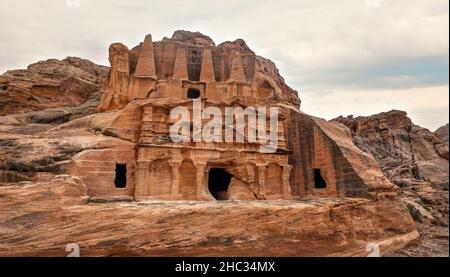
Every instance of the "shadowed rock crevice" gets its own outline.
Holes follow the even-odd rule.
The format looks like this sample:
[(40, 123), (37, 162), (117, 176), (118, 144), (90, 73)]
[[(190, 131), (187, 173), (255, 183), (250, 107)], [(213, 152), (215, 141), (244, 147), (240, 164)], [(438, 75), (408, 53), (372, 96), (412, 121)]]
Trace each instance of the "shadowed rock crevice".
[(209, 191), (216, 200), (221, 200), (219, 201), (227, 200), (229, 199), (228, 190), (230, 185), (231, 179), (233, 176), (228, 173), (225, 169), (221, 168), (211, 168), (208, 173), (208, 187)]

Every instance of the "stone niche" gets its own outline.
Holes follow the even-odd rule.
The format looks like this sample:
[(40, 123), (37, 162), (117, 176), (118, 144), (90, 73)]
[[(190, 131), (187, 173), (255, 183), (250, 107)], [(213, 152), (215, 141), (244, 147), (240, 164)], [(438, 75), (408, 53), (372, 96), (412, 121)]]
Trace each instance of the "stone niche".
[(206, 83), (198, 82), (183, 81), (182, 86), (183, 99), (195, 99), (202, 98), (206, 97)]

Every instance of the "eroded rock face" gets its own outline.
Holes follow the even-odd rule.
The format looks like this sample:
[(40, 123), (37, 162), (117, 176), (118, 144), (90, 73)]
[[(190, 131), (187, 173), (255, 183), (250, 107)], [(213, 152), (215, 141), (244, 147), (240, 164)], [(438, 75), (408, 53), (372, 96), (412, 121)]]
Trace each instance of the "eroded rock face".
[(449, 124), (446, 124), (446, 125), (439, 128), (435, 131), (435, 134), (443, 140), (448, 142), (449, 140)]
[(79, 58), (70, 57), (63, 60), (49, 59), (51, 60), (43, 61), (30, 65), (26, 70), (15, 70), (9, 71), (0, 76), (0, 116), (35, 111), (59, 108), (64, 108), (71, 109), (72, 117), (80, 117), (93, 112), (98, 104), (98, 102), (103, 91), (103, 86), (107, 72), (107, 68)]
[[(11, 115), (9, 105), (0, 106), (4, 115), (0, 117), (0, 221), (3, 231), (0, 235), (0, 255), (13, 256), (64, 255), (65, 243), (79, 242), (84, 256), (182, 255), (285, 256), (364, 256), (367, 243), (379, 243), (384, 253), (400, 248), (418, 236), (407, 207), (396, 198), (395, 186), (383, 175), (375, 156), (353, 144), (351, 128), (302, 113), (297, 93), (287, 86), (272, 62), (256, 55), (241, 39), (216, 45), (210, 38), (199, 33), (176, 31), (172, 37), (154, 43), (149, 34), (139, 46), (130, 49), (117, 42), (109, 48), (110, 71), (105, 79), (104, 69), (79, 59), (53, 60), (32, 65), (26, 74), (28, 82), (11, 73), (5, 74), (9, 85), (19, 83), (25, 88), (16, 95), (8, 94), (3, 97), (18, 98), (34, 93), (32, 87), (42, 79), (58, 88), (62, 101), (57, 103), (12, 101), (24, 113)], [(195, 142), (176, 143), (170, 140), (167, 129), (174, 123), (170, 116), (171, 109), (178, 106), (191, 108), (192, 98), (199, 98), (202, 108), (215, 107), (222, 110), (228, 107), (272, 106), (280, 109), (278, 136), (279, 141), (275, 153), (260, 153), (258, 143), (246, 141), (241, 143)], [(65, 74), (78, 76), (84, 87), (65, 85)], [(92, 114), (91, 104), (96, 102), (103, 91), (97, 113)], [(229, 179), (228, 186), (214, 186), (223, 178)], [(418, 137), (428, 135), (422, 130), (416, 129)], [(439, 158), (446, 153), (442, 147)], [(228, 203), (215, 200), (234, 200)], [(72, 103), (63, 99), (77, 99)]]
[[(367, 117), (340, 117), (334, 120), (343, 123), (351, 129), (355, 145), (375, 158), (379, 163), (385, 175), (396, 185), (400, 188), (399, 193), (419, 226), (421, 233), (427, 244), (435, 245), (426, 250), (420, 248), (416, 251), (420, 256), (435, 253), (442, 256), (442, 247), (448, 247), (448, 236), (446, 246), (439, 242), (442, 238), (442, 233), (448, 233), (448, 210), (449, 202), (448, 197), (449, 181), (448, 141), (445, 140), (445, 126), (437, 134), (419, 126), (413, 124), (404, 111), (391, 111)], [(441, 237), (433, 240), (434, 236)]]
[(448, 142), (444, 141), (428, 130), (419, 126), (413, 124), (405, 112), (399, 111), (392, 111), (367, 117), (360, 117), (354, 118), (350, 116), (346, 118), (341, 117), (334, 120), (340, 122), (349, 127), (352, 132), (354, 144), (367, 153), (369, 153), (377, 159), (387, 177), (399, 186), (407, 186), (417, 181), (426, 181), (435, 184), (448, 183)]
[[(97, 129), (99, 125), (113, 121), (112, 118), (89, 118), (69, 123), (69, 126), (78, 126), (83, 123), (83, 127), (67, 129), (53, 128), (47, 125), (38, 125), (43, 129), (27, 126), (30, 130), (30, 134), (10, 133), (16, 130), (22, 131), (24, 127), (20, 126), (8, 126), (8, 133), (0, 132), (0, 185), (6, 185), (26, 181), (36, 182), (43, 181), (49, 181), (56, 176), (63, 174), (69, 174), (77, 176), (83, 180), (84, 175), (101, 177), (104, 162), (113, 169), (116, 161), (120, 161), (121, 156), (134, 157), (134, 144), (124, 140), (104, 135)], [(92, 182), (100, 183), (99, 186), (89, 186), (89, 192), (101, 186), (101, 179), (114, 183), (114, 179), (110, 180), (104, 176)], [(88, 165), (90, 156), (98, 157)], [(133, 189), (132, 182), (129, 182), (129, 190)], [(133, 174), (131, 163), (129, 175)], [(110, 196), (115, 196), (113, 191)]]
[(60, 176), (47, 183), (24, 184), (0, 187), (0, 227), (0, 256), (42, 256), (63, 257), (68, 254), (65, 250), (68, 243), (76, 242), (80, 247), (81, 257), (94, 256), (234, 256), (238, 257), (291, 256), (367, 256), (366, 248), (369, 243), (379, 243), (381, 254), (385, 255), (404, 246), (418, 235), (413, 222), (401, 202), (386, 199), (378, 202), (362, 199), (340, 199), (305, 202), (286, 201), (282, 202), (174, 202), (120, 203), (92, 203), (86, 206), (87, 190), (80, 180), (69, 176)]
[[(316, 118), (294, 110), (290, 115), (288, 137), (289, 148), (293, 151), (290, 157), (290, 162), (294, 167), (291, 176), (291, 185), (294, 192), (303, 197), (339, 196), (367, 197), (372, 196), (376, 198), (385, 193), (392, 192), (393, 186), (382, 173), (378, 164), (374, 158), (356, 147), (352, 142), (352, 137), (349, 129), (339, 124)], [(322, 177), (325, 182), (326, 188), (318, 187), (317, 173)]]

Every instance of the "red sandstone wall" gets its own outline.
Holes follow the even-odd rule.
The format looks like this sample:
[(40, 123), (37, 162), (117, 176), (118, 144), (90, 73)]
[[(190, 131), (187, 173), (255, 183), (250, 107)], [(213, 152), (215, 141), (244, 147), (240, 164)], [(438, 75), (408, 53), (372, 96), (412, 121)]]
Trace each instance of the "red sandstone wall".
[[(300, 112), (292, 110), (290, 114), (290, 125), (288, 129), (288, 148), (293, 151), (290, 157), (290, 164), (294, 166), (291, 175), (291, 190), (300, 197), (315, 196), (340, 196), (367, 197), (382, 191), (389, 191), (393, 185), (385, 178), (375, 160), (370, 156), (360, 150), (352, 143), (350, 134), (346, 127), (327, 122), (321, 119), (315, 118)], [(327, 189), (315, 189), (314, 169), (320, 169), (323, 177), (327, 184)]]
[[(109, 198), (123, 196), (134, 196), (135, 182), (135, 169), (136, 165), (135, 160), (135, 153), (134, 144), (123, 142), (111, 148), (95, 150), (90, 150), (84, 151), (77, 155), (73, 158), (74, 162), (71, 166), (69, 170), (70, 175), (79, 177), (88, 188), (87, 192), (90, 197)], [(115, 188), (116, 167), (116, 163), (121, 164), (126, 164), (127, 170), (127, 181), (126, 188)]]

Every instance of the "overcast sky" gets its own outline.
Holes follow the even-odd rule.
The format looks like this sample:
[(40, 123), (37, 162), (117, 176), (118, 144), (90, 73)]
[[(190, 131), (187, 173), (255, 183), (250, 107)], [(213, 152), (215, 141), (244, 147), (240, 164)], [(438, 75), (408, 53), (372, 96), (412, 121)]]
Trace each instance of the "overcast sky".
[(122, 42), (131, 47), (136, 46), (150, 32), (155, 40), (170, 37), (175, 30), (182, 29), (201, 32), (210, 36), (218, 44), (224, 41), (242, 38), (256, 53), (274, 61), (290, 86), (299, 91), (303, 102), (302, 110), (310, 114), (330, 119), (339, 115), (368, 115), (394, 109), (406, 110), (415, 123), (433, 130), (448, 122), (449, 112), (449, 0), (279, 0), (272, 1), (254, 0), (198, 1), (173, 0), (80, 0), (80, 6), (69, 8), (66, 2), (77, 2), (73, 0), (0, 0), (0, 74), (10, 69), (26, 68), (28, 64), (44, 59), (55, 58), (61, 59), (67, 56), (79, 56), (100, 64), (108, 65), (108, 45), (114, 42)]

